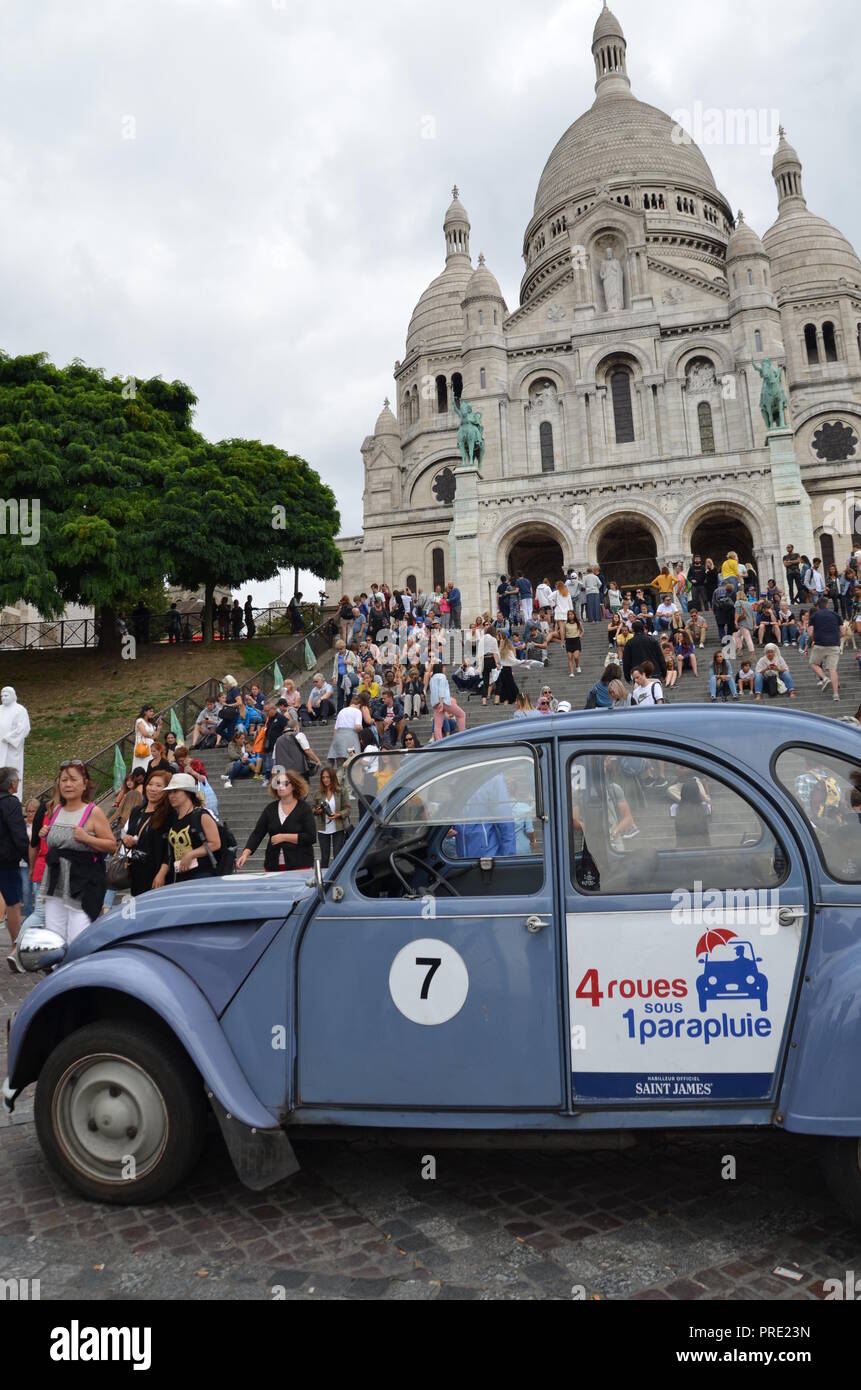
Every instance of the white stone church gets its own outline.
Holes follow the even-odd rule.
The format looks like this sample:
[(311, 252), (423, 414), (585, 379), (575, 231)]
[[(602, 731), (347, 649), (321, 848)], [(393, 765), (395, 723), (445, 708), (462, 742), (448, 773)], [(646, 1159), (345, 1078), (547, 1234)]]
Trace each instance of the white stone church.
[[(845, 236), (806, 207), (800, 159), (782, 131), (773, 165), (778, 218), (761, 239), (717, 188), (705, 158), (668, 115), (632, 96), (622, 25), (604, 5), (593, 34), (596, 101), (564, 134), (546, 162), (525, 236), (519, 308), (509, 312), (491, 269), (470, 259), (470, 220), (457, 192), (444, 220), (446, 267), (421, 296), (409, 324), (405, 357), (395, 368), (397, 415), (387, 404), (362, 448), (365, 472), (363, 535), (340, 540), (344, 554), (343, 591), (354, 595), (374, 581), (429, 587), (454, 577), (463, 591), (465, 621), (487, 606), (502, 572), (559, 578), (565, 565), (595, 563), (623, 585), (652, 580), (658, 563), (699, 553), (721, 563), (730, 549), (754, 563), (761, 580), (784, 573), (779, 558), (790, 540), (798, 551), (844, 564), (857, 529), (853, 496), (861, 496), (861, 262)], [(759, 407), (761, 381), (754, 364), (768, 358), (783, 370), (789, 429), (769, 431)], [(453, 402), (461, 396), (481, 413), (487, 449), (480, 468), (461, 466)]]

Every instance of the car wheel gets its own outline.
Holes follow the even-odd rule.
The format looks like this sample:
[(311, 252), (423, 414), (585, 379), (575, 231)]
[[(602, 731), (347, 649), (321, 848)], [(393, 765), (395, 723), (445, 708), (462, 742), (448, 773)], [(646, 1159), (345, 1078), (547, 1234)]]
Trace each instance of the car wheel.
[(859, 1227), (861, 1227), (861, 1138), (830, 1138), (825, 1143), (822, 1162), (826, 1180), (833, 1196)]
[(47, 1160), (73, 1188), (86, 1197), (117, 1204), (146, 1204), (161, 1198), (187, 1176), (199, 1158), (205, 1137), (207, 1108), (202, 1080), (178, 1042), (160, 1028), (143, 1023), (106, 1020), (86, 1025), (64, 1039), (50, 1055), (41, 1072), (36, 1088), (35, 1117), (38, 1136)]

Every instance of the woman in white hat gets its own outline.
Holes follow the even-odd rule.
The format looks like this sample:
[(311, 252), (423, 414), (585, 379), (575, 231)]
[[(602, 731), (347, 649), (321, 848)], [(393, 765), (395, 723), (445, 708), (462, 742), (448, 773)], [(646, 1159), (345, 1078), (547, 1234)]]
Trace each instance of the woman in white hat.
[(167, 824), (166, 847), (167, 860), (162, 866), (153, 883), (154, 888), (160, 887), (170, 879), (174, 882), (193, 882), (203, 878), (217, 876), (216, 857), (221, 848), (221, 837), (219, 827), (212, 815), (205, 809), (205, 802), (194, 777), (186, 772), (173, 775), (165, 791), (171, 809)]

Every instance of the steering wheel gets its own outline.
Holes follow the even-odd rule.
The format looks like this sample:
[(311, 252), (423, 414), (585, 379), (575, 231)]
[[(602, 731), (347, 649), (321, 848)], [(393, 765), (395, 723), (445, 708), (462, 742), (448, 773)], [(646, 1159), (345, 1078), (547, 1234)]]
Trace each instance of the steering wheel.
[(409, 883), (397, 866), (396, 859), (400, 858), (415, 866), (423, 872), (430, 875), (433, 881), (432, 885), (444, 890), (452, 896), (457, 897), (462, 896), (454, 886), (434, 869), (422, 861), (418, 855), (401, 849), (396, 849), (389, 855), (389, 864), (392, 871), (406, 889), (410, 896), (418, 896), (413, 885)]

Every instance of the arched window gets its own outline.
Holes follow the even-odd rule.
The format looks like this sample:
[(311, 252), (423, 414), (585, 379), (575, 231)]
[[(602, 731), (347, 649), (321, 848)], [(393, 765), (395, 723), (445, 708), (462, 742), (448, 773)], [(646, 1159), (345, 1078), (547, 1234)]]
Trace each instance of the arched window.
[(809, 322), (804, 329), (804, 333), (805, 343), (808, 365), (819, 365), (819, 355), (816, 326)]
[(748, 284), (752, 286), (754, 283), (754, 277), (752, 269), (748, 269), (747, 273), (748, 277)]
[(454, 401), (459, 402), (462, 396), (463, 386), (462, 377), (460, 373), (454, 373), (452, 377), (452, 396)]
[(828, 569), (831, 564), (835, 563), (835, 554), (834, 539), (832, 535), (823, 532), (820, 537), (819, 541), (822, 563), (822, 568), (823, 574), (827, 574)]
[(550, 473), (555, 471), (555, 464), (553, 434), (552, 424), (546, 421), (541, 423), (539, 432), (542, 473)]
[(411, 421), (411, 399), (408, 392), (403, 396), (401, 410), (402, 422), (403, 428), (408, 428)]
[(700, 438), (700, 448), (702, 454), (712, 454), (716, 453), (714, 434), (712, 412), (710, 404), (704, 401), (698, 405), (698, 418)]
[(413, 594), (417, 594), (417, 580), (415, 574), (409, 574), (406, 579), (406, 588)]
[(414, 423), (418, 421), (420, 417), (420, 404), (418, 390), (417, 386), (414, 386), (412, 392), (412, 417)]
[(486, 389), (487, 382), (486, 375), (486, 370), (483, 366), (480, 370), (480, 386), (482, 390)]
[(836, 362), (838, 358), (835, 330), (834, 324), (830, 321), (824, 323), (822, 329), (825, 358), (826, 362)]
[(433, 582), (434, 589), (445, 586), (445, 568), (444, 551), (440, 548), (435, 548), (432, 553), (432, 560)]
[(758, 328), (755, 332), (755, 347), (757, 352), (763, 352), (763, 341), (761, 332)]
[(611, 389), (614, 411), (616, 439), (617, 445), (635, 441), (630, 374), (627, 370), (619, 369), (613, 372), (611, 379)]
[(484, 321), (484, 314), (482, 309), (478, 309), (478, 321), (479, 327), (483, 327)]
[(444, 374), (436, 377), (437, 405), (437, 414), (445, 414), (448, 412), (448, 397), (447, 382)]

